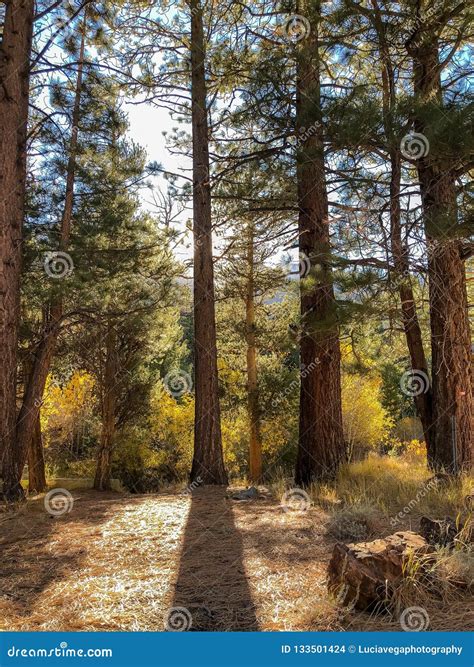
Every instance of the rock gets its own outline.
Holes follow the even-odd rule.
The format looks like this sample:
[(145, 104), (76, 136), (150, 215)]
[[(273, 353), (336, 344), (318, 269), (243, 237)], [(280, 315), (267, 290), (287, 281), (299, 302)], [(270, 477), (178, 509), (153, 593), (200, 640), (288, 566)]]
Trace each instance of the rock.
[(233, 500), (250, 500), (258, 498), (259, 494), (257, 489), (254, 486), (242, 491), (234, 493), (231, 496)]
[(458, 532), (455, 521), (454, 521), (448, 517), (443, 520), (433, 520), (428, 517), (424, 516), (420, 520), (420, 533), (429, 544), (440, 546), (451, 546), (453, 545)]
[(396, 533), (385, 538), (372, 541), (352, 544), (336, 543), (328, 568), (328, 590), (342, 606), (351, 606), (361, 610), (372, 610), (378, 606), (382, 607), (384, 602), (390, 597), (390, 591), (394, 589), (403, 577), (403, 567), (410, 555), (424, 555), (434, 550), (422, 536), (410, 531)]

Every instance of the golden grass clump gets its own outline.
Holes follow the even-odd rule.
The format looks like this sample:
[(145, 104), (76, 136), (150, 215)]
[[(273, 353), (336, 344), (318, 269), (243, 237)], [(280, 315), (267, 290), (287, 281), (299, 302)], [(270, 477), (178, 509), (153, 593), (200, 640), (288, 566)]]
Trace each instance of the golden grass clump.
[(437, 482), (421, 458), (417, 461), (410, 457), (383, 457), (371, 454), (366, 460), (342, 466), (334, 486), (337, 496), (343, 504), (352, 505), (366, 504), (375, 507), (390, 518), (402, 511), (413, 519), (425, 515), (438, 519), (447, 516), (456, 517), (459, 512), (465, 509), (464, 499), (472, 492), (474, 484), (472, 476), (466, 473), (459, 477)]
[(363, 541), (369, 538), (376, 536), (385, 531), (382, 517), (380, 511), (371, 505), (365, 503), (351, 506), (344, 506), (340, 509), (335, 509), (328, 524), (328, 533), (337, 539), (348, 542), (359, 541)]

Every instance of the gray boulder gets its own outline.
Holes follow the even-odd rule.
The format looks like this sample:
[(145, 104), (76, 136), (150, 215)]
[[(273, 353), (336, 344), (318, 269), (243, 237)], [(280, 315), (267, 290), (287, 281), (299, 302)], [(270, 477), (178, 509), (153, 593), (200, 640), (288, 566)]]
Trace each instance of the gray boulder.
[(257, 488), (252, 486), (245, 490), (233, 493), (231, 497), (234, 500), (244, 501), (247, 500), (252, 500), (258, 498), (259, 494)]

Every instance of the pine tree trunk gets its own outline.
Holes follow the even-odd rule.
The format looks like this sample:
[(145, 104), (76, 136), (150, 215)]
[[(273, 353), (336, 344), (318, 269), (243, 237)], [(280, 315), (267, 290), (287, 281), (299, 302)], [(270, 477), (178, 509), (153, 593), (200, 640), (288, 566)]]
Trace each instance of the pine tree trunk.
[[(55, 351), (63, 315), (63, 306), (62, 299), (59, 294), (51, 303), (46, 305), (44, 310), (46, 314), (41, 336), (36, 348), (33, 353), (33, 363), (17, 422), (16, 436), (19, 460), (20, 476), (25, 463), (28, 450), (42, 402), (45, 385)], [(80, 48), (73, 111), (71, 119), (72, 126), (67, 169), (65, 198), (60, 227), (59, 250), (64, 252), (68, 249), (70, 236), (73, 210), (76, 167), (76, 158), (78, 139), (78, 126), (80, 118), (80, 105), (82, 88), (86, 25), (84, 17), (83, 29)]]
[(390, 48), (386, 36), (386, 31), (378, 4), (374, 2), (374, 14), (377, 30), (382, 66), (382, 92), (384, 127), (389, 145), (390, 161), (390, 239), (391, 249), (400, 299), (402, 317), (407, 346), (413, 371), (417, 370), (424, 374), (428, 380), (425, 390), (413, 398), (423, 429), (429, 461), (432, 455), (433, 424), (432, 415), (432, 396), (429, 381), (429, 374), (413, 291), (410, 280), (408, 251), (403, 245), (401, 225), (400, 189), (401, 181), (401, 155), (398, 135), (393, 124), (396, 117), (396, 108), (397, 100), (395, 74), (391, 58)]
[(301, 374), (299, 436), (295, 479), (297, 484), (306, 485), (317, 479), (332, 478), (346, 457), (342, 420), (339, 339), (338, 322), (330, 262), (330, 247), (327, 197), (320, 97), (320, 74), (318, 32), (318, 16), (310, 10), (308, 2), (297, 11), (311, 20), (311, 32), (298, 44), (296, 118), (298, 135), (297, 166), (299, 221), (299, 244), (301, 264), (309, 274), (300, 281), (301, 291), (301, 324), (302, 328), (300, 348)]
[(102, 426), (100, 443), (97, 458), (97, 464), (93, 488), (97, 490), (110, 490), (111, 467), (113, 450), (114, 446), (117, 394), (117, 374), (119, 369), (116, 345), (116, 334), (113, 325), (109, 322), (105, 340), (106, 350), (104, 377), (104, 383), (102, 395)]
[(415, 301), (409, 273), (409, 259), (406, 251), (403, 246), (400, 221), (400, 193), (401, 167), (399, 150), (394, 149), (391, 154), (390, 212), (391, 230), (391, 248), (395, 270), (395, 278), (398, 284), (403, 324), (412, 370), (417, 370), (424, 374), (428, 380), (427, 384), (423, 391), (414, 397), (415, 406), (422, 425), (427, 451), (428, 462), (431, 462), (433, 457), (433, 442), (435, 426), (433, 422), (432, 407), (432, 393), (429, 385), (429, 371), (424, 348), (421, 330), (418, 319)]
[(34, 9), (34, 0), (6, 0), (3, 30), (0, 46), (0, 360), (0, 460), (2, 464), (3, 494), (9, 501), (24, 497), (18, 472), (18, 452), (15, 439), (17, 359), (19, 316), (20, 308), (20, 284), (23, 222), (26, 182), (26, 146), (29, 94), (29, 75)]
[(256, 328), (255, 312), (254, 273), (254, 243), (253, 228), (249, 222), (249, 232), (247, 244), (247, 258), (248, 272), (246, 302), (246, 314), (247, 376), (247, 392), (248, 414), (250, 426), (250, 437), (249, 458), (250, 478), (251, 482), (260, 483), (262, 475), (262, 453), (261, 420), (259, 401), (256, 354), (255, 326)]
[(41, 493), (45, 491), (47, 487), (45, 471), (45, 466), (42, 439), (40, 416), (38, 415), (35, 426), (33, 436), (30, 441), (28, 449), (28, 472), (29, 478), (28, 493)]
[(429, 383), (429, 372), (410, 278), (408, 249), (403, 244), (401, 224), (401, 153), (397, 129), (393, 126), (396, 115), (397, 95), (395, 74), (392, 62), (390, 48), (382, 15), (378, 3), (373, 1), (374, 14), (373, 19), (376, 27), (381, 59), (382, 103), (384, 129), (389, 147), (390, 163), (390, 246), (394, 267), (394, 277), (398, 284), (403, 324), (412, 370), (417, 370), (424, 374), (428, 380), (425, 391), (414, 397), (415, 406), (422, 425), (429, 461), (432, 455), (433, 426), (432, 409), (432, 395)]
[[(436, 154), (436, 145), (417, 161), (417, 166), (422, 200), (425, 232), (428, 248), (428, 262), (432, 365), (433, 421), (436, 426), (432, 446), (432, 465), (435, 469), (457, 473), (473, 464), (473, 383), (471, 359), (471, 345), (465, 272), (461, 252), (462, 241), (458, 219), (454, 165), (447, 164), (445, 156)], [(416, 101), (415, 116), (415, 131), (426, 136), (430, 129), (430, 116), (442, 112), (443, 103), (439, 62), (439, 47), (435, 30), (427, 30), (420, 15), (418, 21), (419, 29), (406, 46), (413, 59), (413, 78)]]
[(194, 240), (194, 346), (195, 402), (194, 453), (191, 474), (191, 482), (200, 479), (203, 484), (227, 484), (227, 475), (224, 467), (220, 420), (220, 407), (218, 389), (218, 379), (212, 238), (209, 145), (207, 110), (207, 95), (205, 75), (205, 48), (200, 0), (191, 0), (189, 4), (191, 11), (191, 61), (193, 164), (193, 218)]
[(460, 243), (455, 241), (432, 245), (429, 263), (429, 285), (432, 347), (433, 420), (436, 426), (434, 440), (432, 464), (435, 469), (458, 473), (463, 469), (472, 467), (473, 460), (473, 404), (471, 347), (464, 266), (460, 256)]

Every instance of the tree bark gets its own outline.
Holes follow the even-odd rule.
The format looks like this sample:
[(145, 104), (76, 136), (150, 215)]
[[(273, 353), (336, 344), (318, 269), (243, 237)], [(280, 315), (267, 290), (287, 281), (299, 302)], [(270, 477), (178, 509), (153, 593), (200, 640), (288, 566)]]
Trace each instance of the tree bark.
[(219, 403), (213, 262), (209, 146), (209, 136), (207, 112), (207, 90), (205, 76), (205, 49), (202, 10), (199, 0), (190, 0), (191, 20), (191, 69), (193, 160), (193, 224), (194, 246), (194, 346), (195, 402), (194, 452), (191, 474), (191, 482), (200, 479), (203, 484), (227, 484), (227, 476), (224, 465), (222, 446)]
[(252, 225), (250, 222), (247, 244), (247, 258), (248, 272), (246, 298), (246, 318), (247, 396), (250, 438), (249, 449), (249, 465), (250, 481), (260, 483), (262, 476), (262, 452), (261, 419), (259, 400), (256, 354), (256, 343), (255, 330), (256, 326), (255, 315), (254, 260), (254, 238)]
[(33, 436), (30, 441), (28, 449), (28, 473), (29, 477), (28, 490), (29, 493), (41, 493), (45, 491), (47, 487), (42, 439), (40, 415), (38, 415), (35, 426)]
[(428, 462), (432, 457), (433, 426), (432, 405), (432, 394), (429, 382), (429, 372), (423, 342), (421, 330), (418, 319), (415, 300), (410, 279), (408, 249), (404, 247), (402, 236), (400, 199), (401, 193), (401, 153), (399, 139), (393, 125), (393, 121), (396, 116), (396, 83), (389, 45), (386, 38), (386, 30), (377, 0), (372, 0), (374, 19), (377, 31), (382, 67), (382, 103), (384, 130), (388, 141), (390, 158), (390, 245), (395, 270), (394, 275), (398, 287), (404, 331), (413, 371), (418, 370), (426, 376), (428, 382), (423, 392), (413, 397), (415, 406), (422, 425), (427, 451)]
[[(472, 428), (473, 424), (473, 383), (471, 359), (471, 344), (465, 272), (462, 251), (463, 241), (458, 219), (454, 164), (436, 152), (436, 146), (432, 146), (426, 155), (416, 160), (422, 200), (425, 233), (428, 247), (428, 263), (432, 364), (433, 419), (435, 426), (432, 448), (432, 465), (435, 469), (457, 474), (464, 468), (472, 467), (473, 455)], [(413, 81), (416, 104), (414, 113), (415, 131), (426, 136), (430, 129), (430, 117), (439, 115), (443, 107), (437, 26), (431, 28), (423, 23), (423, 17), (418, 14), (418, 29), (407, 44), (407, 49), (413, 59)]]
[(105, 351), (105, 358), (104, 383), (102, 393), (102, 426), (100, 443), (97, 456), (97, 464), (93, 488), (97, 490), (110, 490), (111, 467), (114, 444), (117, 397), (117, 374), (119, 370), (117, 351), (116, 333), (112, 323), (109, 321), (105, 341), (106, 353)]
[[(400, 191), (401, 169), (400, 152), (394, 148), (391, 152), (390, 212), (391, 228), (391, 248), (395, 272), (395, 278), (398, 284), (403, 324), (407, 346), (413, 371), (418, 370), (424, 374), (429, 382), (429, 371), (424, 348), (421, 330), (418, 319), (415, 301), (409, 273), (409, 259), (406, 251), (403, 246), (400, 219)], [(427, 457), (430, 465), (433, 459), (433, 443), (435, 427), (432, 410), (432, 393), (430, 385), (428, 384), (420, 394), (414, 396), (415, 406), (422, 425), (427, 451)]]
[(18, 335), (20, 304), (21, 247), (26, 185), (26, 146), (29, 96), (29, 77), (34, 9), (34, 0), (7, 0), (6, 4), (3, 31), (0, 46), (0, 360), (0, 459), (2, 463), (3, 493), (7, 499), (14, 500), (25, 496), (18, 475), (18, 452), (15, 440), (17, 363)]
[[(42, 493), (47, 487), (46, 481), (45, 468), (41, 429), (40, 414), (39, 411), (34, 428), (34, 432), (29, 442), (27, 454), (28, 468), (28, 493)], [(31, 373), (31, 364), (29, 363), (30, 355), (28, 354), (23, 362), (23, 391), (25, 391), (27, 383)]]
[(320, 99), (320, 72), (318, 31), (319, 9), (312, 9), (305, 1), (297, 11), (311, 21), (311, 31), (297, 46), (296, 124), (298, 133), (297, 168), (299, 218), (299, 245), (301, 262), (308, 270), (308, 275), (300, 279), (302, 328), (300, 348), (301, 372), (299, 435), (295, 480), (297, 484), (306, 485), (314, 480), (334, 477), (340, 464), (346, 457), (342, 420), (338, 319), (330, 263), (330, 246), (322, 119)]
[[(21, 476), (26, 459), (28, 449), (39, 413), (47, 378), (55, 351), (63, 315), (63, 303), (61, 295), (57, 295), (44, 309), (45, 317), (40, 339), (33, 353), (32, 368), (27, 384), (17, 423), (16, 432), (17, 447), (19, 460), (19, 469), (16, 474)], [(72, 127), (66, 177), (66, 186), (64, 206), (61, 218), (60, 229), (59, 250), (65, 252), (69, 246), (74, 200), (74, 190), (76, 170), (76, 159), (78, 140), (78, 126), (80, 118), (80, 106), (82, 89), (86, 23), (86, 18), (84, 18), (78, 64), (73, 110), (71, 119)]]

